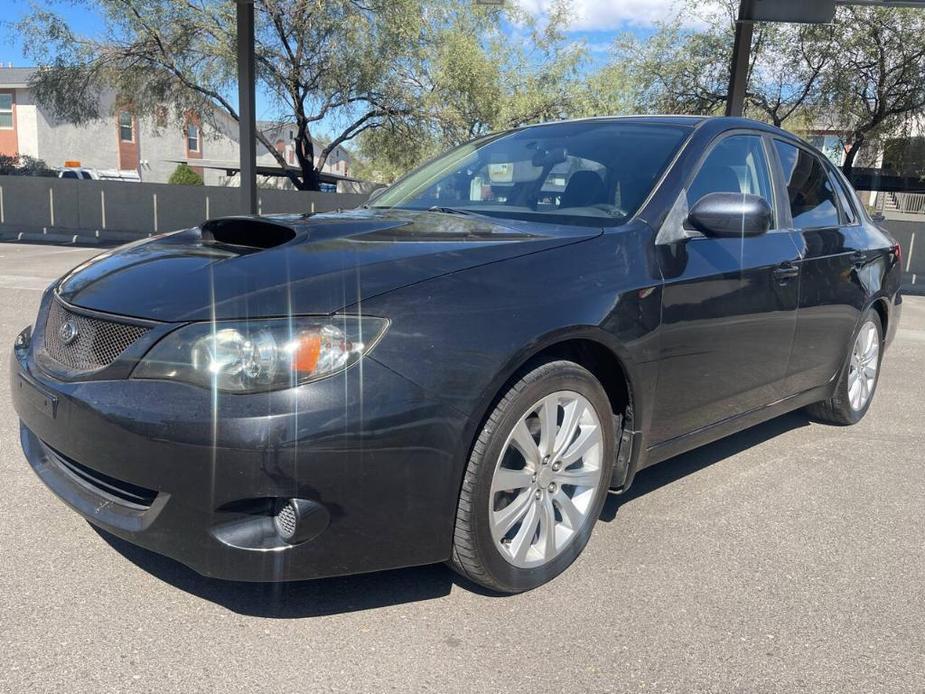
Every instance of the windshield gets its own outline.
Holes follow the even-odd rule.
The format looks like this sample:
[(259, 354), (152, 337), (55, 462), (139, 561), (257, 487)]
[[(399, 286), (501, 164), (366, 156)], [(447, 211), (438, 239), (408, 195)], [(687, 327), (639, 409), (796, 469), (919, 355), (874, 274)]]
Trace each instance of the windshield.
[(596, 226), (613, 226), (623, 223), (635, 213), (689, 132), (688, 128), (668, 124), (610, 121), (586, 121), (543, 125), (484, 137), (461, 146), (427, 164), (398, 181), (375, 200), (371, 207), (384, 208), (470, 212), (499, 217)]

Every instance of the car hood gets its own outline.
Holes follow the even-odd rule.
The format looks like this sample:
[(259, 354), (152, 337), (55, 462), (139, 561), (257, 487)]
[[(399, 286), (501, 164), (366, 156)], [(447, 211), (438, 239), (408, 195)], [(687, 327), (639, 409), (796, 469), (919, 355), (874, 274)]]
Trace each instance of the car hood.
[(186, 321), (331, 313), (382, 293), (450, 273), (572, 243), (601, 234), (601, 228), (561, 226), (426, 211), (358, 210), (333, 214), (238, 217), (209, 221), (198, 228), (176, 232), (130, 244), (93, 258), (64, 276), (56, 291), (64, 301), (77, 306), (108, 313), (161, 321)]

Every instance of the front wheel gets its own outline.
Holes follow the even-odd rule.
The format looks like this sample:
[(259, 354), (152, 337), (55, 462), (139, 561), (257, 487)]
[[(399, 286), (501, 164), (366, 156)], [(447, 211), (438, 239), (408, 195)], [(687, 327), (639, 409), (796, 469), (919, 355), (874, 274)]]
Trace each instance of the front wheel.
[(614, 460), (615, 434), (609, 399), (599, 381), (589, 372), (573, 362), (557, 361), (537, 367), (508, 389), (485, 423), (470, 456), (459, 499), (451, 564), (457, 572), (492, 590), (510, 593), (532, 589), (554, 578), (573, 562), (587, 543), (607, 495)]
[(852, 344), (851, 352), (831, 398), (806, 407), (806, 411), (814, 419), (827, 423), (841, 425), (848, 425), (856, 423), (865, 415), (873, 399), (878, 381), (882, 357), (883, 331), (882, 323), (878, 313), (872, 309), (868, 309), (863, 318), (859, 329)]

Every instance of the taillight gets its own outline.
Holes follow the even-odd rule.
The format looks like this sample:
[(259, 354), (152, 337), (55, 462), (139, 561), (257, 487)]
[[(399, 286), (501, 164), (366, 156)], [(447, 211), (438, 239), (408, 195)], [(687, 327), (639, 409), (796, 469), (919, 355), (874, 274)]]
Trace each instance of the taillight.
[(901, 244), (897, 243), (892, 247), (892, 251), (896, 260), (896, 264), (901, 267), (902, 263), (902, 250), (900, 245)]

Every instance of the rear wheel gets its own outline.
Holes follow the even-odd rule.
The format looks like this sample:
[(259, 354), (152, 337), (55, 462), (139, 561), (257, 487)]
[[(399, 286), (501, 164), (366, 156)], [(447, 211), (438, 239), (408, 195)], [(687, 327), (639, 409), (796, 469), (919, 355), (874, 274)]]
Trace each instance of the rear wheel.
[(459, 573), (484, 586), (500, 592), (521, 592), (547, 582), (567, 568), (586, 545), (607, 494), (614, 458), (615, 435), (609, 400), (601, 384), (584, 368), (571, 362), (557, 360), (531, 371), (507, 391), (484, 424), (470, 457), (459, 499), (451, 564)]
[(848, 360), (841, 374), (833, 395), (828, 399), (807, 407), (806, 411), (813, 418), (823, 422), (841, 425), (849, 425), (858, 422), (866, 413), (873, 399), (878, 381), (882, 356), (883, 330), (880, 318), (876, 311), (869, 309), (862, 319), (861, 326), (854, 338)]

